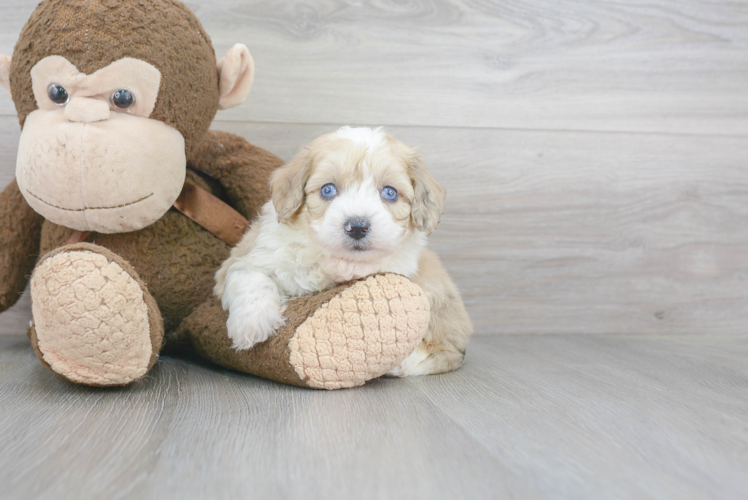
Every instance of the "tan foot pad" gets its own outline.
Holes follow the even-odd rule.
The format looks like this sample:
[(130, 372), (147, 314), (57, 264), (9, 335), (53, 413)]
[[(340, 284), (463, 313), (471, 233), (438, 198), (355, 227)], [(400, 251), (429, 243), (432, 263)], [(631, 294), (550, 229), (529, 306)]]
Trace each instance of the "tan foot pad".
[(396, 366), (412, 352), (425, 333), (430, 319), (428, 301), (419, 287), (401, 276), (389, 274), (369, 277), (344, 290), (322, 306), (299, 326), (289, 343), (291, 364), (299, 377), (310, 387), (322, 389), (335, 389), (359, 386), (372, 379), (383, 375)]
[(154, 300), (144, 290), (144, 286), (124, 262), (118, 263), (107, 250), (100, 251), (62, 251), (47, 258), (36, 268), (31, 281), (32, 311), (34, 319), (33, 329), (36, 350), (44, 362), (56, 373), (71, 381), (91, 385), (123, 385), (143, 377), (156, 359), (151, 336), (153, 317), (149, 319), (149, 304)]

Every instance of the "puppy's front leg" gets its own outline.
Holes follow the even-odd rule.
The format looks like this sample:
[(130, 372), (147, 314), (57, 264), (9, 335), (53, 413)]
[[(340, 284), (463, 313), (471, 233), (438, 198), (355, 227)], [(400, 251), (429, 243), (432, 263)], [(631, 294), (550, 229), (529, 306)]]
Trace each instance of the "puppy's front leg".
[(472, 325), (457, 288), (443, 267), (438, 257), (431, 250), (424, 249), (419, 264), (419, 270), (417, 275), (411, 278), (413, 282), (421, 286), (430, 302), (431, 316), (427, 332), (417, 349), (397, 367), (388, 372), (389, 376), (399, 377), (442, 373), (455, 370), (462, 365), (468, 340), (473, 331)]
[(225, 285), (221, 299), (224, 310), (230, 312), (227, 324), (228, 335), (232, 339), (234, 348), (238, 350), (250, 349), (256, 344), (267, 340), (283, 323), (281, 298), (277, 284), (267, 275), (257, 270), (245, 266), (243, 262), (239, 261), (234, 263), (228, 270), (225, 277)]

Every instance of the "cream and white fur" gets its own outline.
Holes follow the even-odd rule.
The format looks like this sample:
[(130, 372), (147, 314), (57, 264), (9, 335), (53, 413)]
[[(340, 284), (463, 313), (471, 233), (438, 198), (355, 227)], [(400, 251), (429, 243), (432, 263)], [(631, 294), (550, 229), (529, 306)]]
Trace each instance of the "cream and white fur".
[[(431, 304), (431, 319), (427, 333), (415, 352), (389, 373), (393, 376), (424, 375), (454, 370), (461, 365), (472, 326), (457, 289), (434, 253), (426, 249), (427, 237), (437, 226), (443, 210), (445, 191), (428, 172), (414, 150), (378, 129), (344, 127), (314, 141), (290, 162), (273, 173), (271, 180), (272, 197), (216, 276), (215, 294), (229, 313), (227, 328), (236, 350), (248, 349), (269, 338), (282, 323), (285, 303), (290, 299), (324, 290), (336, 284), (376, 273), (389, 272), (404, 275), (423, 288)], [(365, 236), (354, 239), (349, 221), (353, 218), (363, 218), (369, 222)], [(384, 199), (382, 192), (386, 186), (397, 190), (397, 200)], [(321, 189), (332, 183), (338, 192), (335, 196), (324, 198)]]

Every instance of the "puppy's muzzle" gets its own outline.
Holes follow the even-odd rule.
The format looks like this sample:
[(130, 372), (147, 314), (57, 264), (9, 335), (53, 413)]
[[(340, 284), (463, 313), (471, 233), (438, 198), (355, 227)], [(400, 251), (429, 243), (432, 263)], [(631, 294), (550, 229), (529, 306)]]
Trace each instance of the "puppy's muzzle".
[(348, 236), (353, 239), (358, 241), (365, 237), (369, 231), (370, 227), (370, 222), (368, 219), (361, 217), (354, 217), (347, 220), (344, 226), (345, 231)]

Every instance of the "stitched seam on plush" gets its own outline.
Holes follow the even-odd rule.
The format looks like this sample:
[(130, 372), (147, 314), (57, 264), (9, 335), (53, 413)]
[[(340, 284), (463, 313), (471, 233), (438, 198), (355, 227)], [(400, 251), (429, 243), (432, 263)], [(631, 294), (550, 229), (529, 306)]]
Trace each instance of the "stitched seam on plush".
[[(79, 168), (78, 172), (80, 177), (80, 184), (81, 194), (80, 198), (83, 202), (83, 206), (87, 205), (85, 194), (86, 194), (86, 189), (84, 184), (86, 176), (83, 170), (84, 160), (83, 148), (84, 146), (84, 138), (88, 129), (88, 124), (83, 124), (81, 135), (80, 147), (79, 154)], [(89, 227), (89, 223), (87, 215), (85, 210), (82, 211), (83, 218), (85, 222), (86, 227)]]
[(155, 193), (152, 193), (138, 200), (116, 206), (108, 207), (86, 207), (79, 209), (73, 209), (61, 207), (50, 203), (44, 200), (37, 195), (32, 192), (27, 190), (29, 194), (38, 200), (47, 205), (61, 210), (75, 212), (82, 212), (88, 210), (107, 210), (127, 207), (143, 201), (151, 197)]

